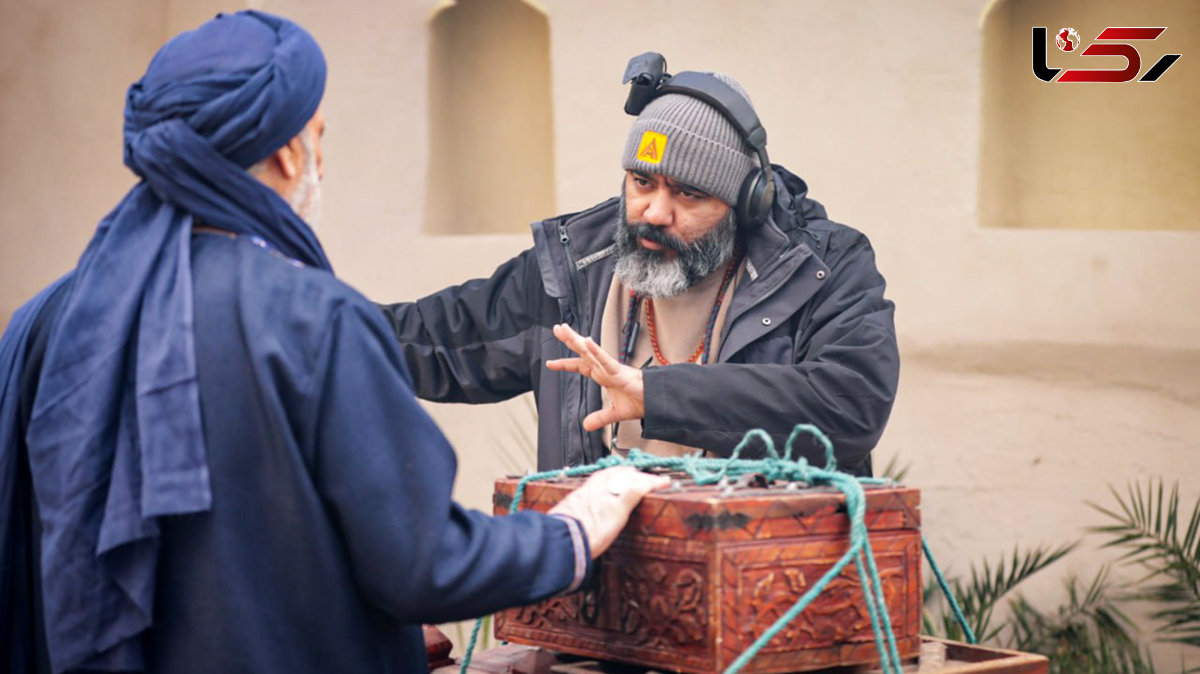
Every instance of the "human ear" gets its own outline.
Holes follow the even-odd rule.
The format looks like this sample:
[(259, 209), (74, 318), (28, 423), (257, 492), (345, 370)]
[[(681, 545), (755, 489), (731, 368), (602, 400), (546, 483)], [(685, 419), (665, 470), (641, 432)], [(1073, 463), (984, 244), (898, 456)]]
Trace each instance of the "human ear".
[(276, 150), (273, 156), (273, 160), (277, 165), (281, 173), (288, 182), (296, 180), (301, 173), (304, 163), (303, 145), (298, 137), (294, 137), (285, 145)]

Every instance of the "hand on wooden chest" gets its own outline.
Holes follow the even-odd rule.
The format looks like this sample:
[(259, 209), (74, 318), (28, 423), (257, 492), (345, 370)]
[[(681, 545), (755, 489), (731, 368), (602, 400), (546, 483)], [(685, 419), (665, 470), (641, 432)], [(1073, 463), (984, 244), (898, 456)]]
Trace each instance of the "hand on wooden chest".
[(652, 475), (628, 466), (619, 466), (598, 471), (551, 509), (550, 513), (572, 516), (580, 522), (588, 541), (592, 558), (597, 558), (611, 546), (624, 527), (632, 511), (647, 493), (670, 486), (670, 479), (663, 475)]

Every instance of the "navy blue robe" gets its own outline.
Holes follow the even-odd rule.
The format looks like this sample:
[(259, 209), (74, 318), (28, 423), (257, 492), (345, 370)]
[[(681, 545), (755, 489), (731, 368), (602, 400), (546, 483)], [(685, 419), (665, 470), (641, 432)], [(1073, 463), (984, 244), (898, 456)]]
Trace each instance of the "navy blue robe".
[(327, 271), (303, 267), (244, 238), (195, 233), (191, 246), (196, 352), (204, 436), (213, 497), (209, 512), (162, 517), (152, 628), (143, 637), (149, 672), (417, 672), (426, 669), (420, 625), (477, 616), (558, 593), (573, 582), (575, 556), (569, 529), (561, 520), (527, 512), (495, 519), (460, 507), (450, 499), (457, 462), (448, 442), (419, 405), (395, 339), (377, 308)]

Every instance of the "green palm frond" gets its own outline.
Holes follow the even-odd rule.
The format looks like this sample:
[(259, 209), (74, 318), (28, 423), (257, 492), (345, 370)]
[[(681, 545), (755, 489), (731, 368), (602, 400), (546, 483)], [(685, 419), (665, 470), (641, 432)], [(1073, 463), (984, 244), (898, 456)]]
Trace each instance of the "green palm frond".
[(911, 467), (911, 463), (900, 464), (900, 455), (893, 455), (889, 460), (881, 472), (881, 477), (888, 478), (898, 483), (903, 483), (904, 478)]
[(1050, 671), (1063, 673), (1088, 672), (1111, 674), (1148, 674), (1154, 671), (1149, 652), (1143, 652), (1132, 622), (1114, 602), (1108, 581), (1108, 570), (1106, 566), (1100, 570), (1089, 585), (1084, 587), (1075, 576), (1069, 576), (1065, 583), (1067, 602), (1049, 614), (1041, 612), (1020, 595), (1008, 603), (1012, 615), (1006, 625), (1008, 633), (1005, 645), (1020, 650), (1043, 654), (1050, 658)]
[[(949, 581), (971, 628), (982, 642), (993, 641), (1004, 626), (992, 628), (991, 624), (994, 611), (1000, 600), (1025, 580), (1069, 553), (1078, 545), (1077, 541), (1051, 548), (1043, 546), (1033, 550), (1023, 552), (1015, 547), (1010, 558), (1001, 557), (995, 564), (985, 559), (981, 568), (971, 566), (969, 582), (953, 578)], [(952, 639), (962, 640), (965, 636), (951, 612), (942, 612), (939, 626), (927, 614), (923, 619), (924, 628), (927, 632)], [(926, 589), (927, 600), (933, 594), (934, 587), (931, 583)]]
[[(1065, 585), (1066, 602), (1052, 610), (1041, 611), (1019, 594), (1007, 602), (1008, 613), (1003, 620), (992, 621), (1000, 602), (1025, 580), (1075, 549), (1076, 543), (1022, 552), (1018, 547), (995, 563), (986, 560), (970, 568), (969, 580), (950, 578), (950, 583), (970, 625), (982, 642), (1048, 655), (1051, 673), (1146, 674), (1154, 672), (1151, 655), (1120, 606), (1127, 600), (1150, 601), (1159, 641), (1180, 643), (1182, 648), (1200, 645), (1200, 499), (1189, 509), (1181, 507), (1178, 483), (1169, 487), (1160, 479), (1141, 485), (1132, 483), (1123, 494), (1110, 487), (1116, 505), (1109, 507), (1087, 504), (1110, 519), (1107, 524), (1086, 529), (1108, 537), (1105, 546), (1122, 552), (1117, 563), (1142, 569), (1144, 576), (1131, 584), (1111, 584), (1106, 566), (1088, 584), (1068, 576)], [(964, 634), (948, 610), (939, 614), (926, 611), (922, 618), (925, 633), (961, 640)], [(932, 606), (937, 587), (932, 581), (925, 587), (925, 607)], [(1188, 674), (1199, 674), (1200, 667), (1188, 667), (1184, 659), (1179, 670)]]
[(1109, 524), (1089, 529), (1109, 537), (1104, 547), (1122, 548), (1124, 552), (1120, 558), (1124, 563), (1142, 568), (1147, 573), (1141, 584), (1159, 581), (1128, 593), (1131, 598), (1154, 601), (1158, 607), (1150, 615), (1161, 627), (1160, 641), (1176, 642), (1200, 647), (1200, 498), (1192, 507), (1190, 517), (1182, 519), (1177, 481), (1168, 491), (1163, 481), (1158, 478), (1144, 486), (1130, 483), (1124, 496), (1110, 486), (1110, 491), (1117, 503), (1117, 508), (1108, 508), (1089, 502), (1090, 506), (1113, 521)]

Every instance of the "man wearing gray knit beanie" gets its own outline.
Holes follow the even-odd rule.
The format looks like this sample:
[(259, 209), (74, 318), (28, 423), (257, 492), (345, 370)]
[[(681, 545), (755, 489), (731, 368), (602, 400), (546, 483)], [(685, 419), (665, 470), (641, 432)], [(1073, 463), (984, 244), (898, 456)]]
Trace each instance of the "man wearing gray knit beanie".
[[(731, 258), (734, 251), (737, 225), (731, 205), (736, 203), (745, 177), (757, 167), (757, 161), (733, 125), (711, 106), (698, 99), (682, 94), (667, 94), (654, 99), (638, 117), (628, 134), (621, 163), (627, 172), (620, 214), (625, 225), (616, 229), (617, 276), (633, 290), (651, 297), (671, 297), (681, 294)], [(655, 197), (664, 196), (673, 188), (681, 188), (678, 213), (661, 208)], [(740, 85), (727, 75), (712, 75), (748, 99)]]
[[(746, 92), (734, 78), (718, 73), (664, 74), (665, 62), (655, 53), (632, 60), (653, 56), (661, 62), (651, 78), (634, 78), (630, 102), (642, 85), (648, 96), (626, 111), (638, 115), (626, 137), (620, 163), (625, 171), (619, 195), (590, 209), (534, 223), (534, 246), (500, 267), (492, 277), (449, 288), (421, 300), (382, 307), (397, 335), (420, 396), (429, 400), (488, 402), (533, 390), (538, 403), (538, 468), (544, 470), (588, 463), (635, 447), (652, 454), (728, 456), (749, 429), (763, 429), (781, 449), (797, 424), (814, 424), (832, 438), (837, 468), (858, 475), (871, 474), (870, 453), (886, 426), (899, 379), (892, 305), (865, 234), (827, 219), (824, 206), (809, 198), (803, 179), (766, 160), (765, 135)], [(807, 440), (795, 441), (792, 455), (826, 466), (825, 449)], [(740, 455), (750, 457), (763, 448), (750, 446)]]

